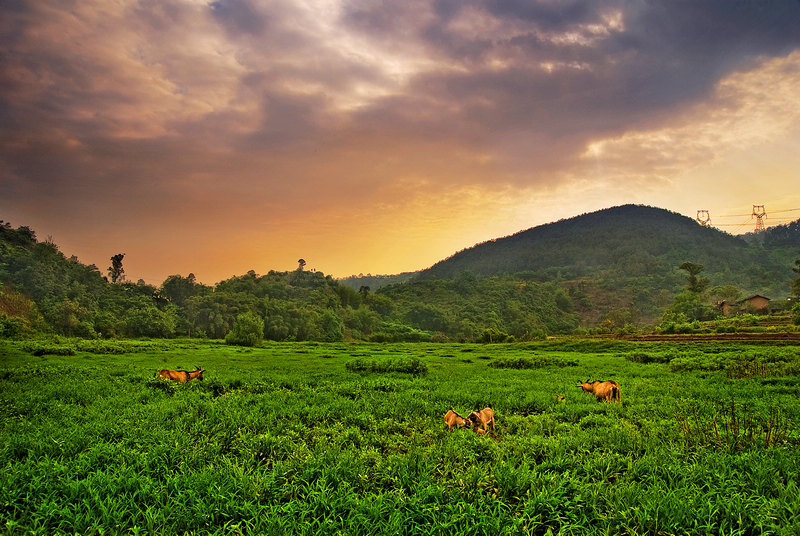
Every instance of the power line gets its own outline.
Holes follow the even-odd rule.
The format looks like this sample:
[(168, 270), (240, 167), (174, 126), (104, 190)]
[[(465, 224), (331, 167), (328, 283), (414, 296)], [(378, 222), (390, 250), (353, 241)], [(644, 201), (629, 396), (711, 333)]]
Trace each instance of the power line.
[[(748, 220), (743, 223), (729, 223), (711, 224), (715, 227), (722, 226), (734, 226), (745, 225), (751, 222), (751, 220)], [(789, 219), (773, 219), (769, 221), (771, 221), (772, 225), (776, 225), (776, 222), (781, 223), (787, 223), (792, 222), (797, 220)]]
[[(698, 210), (696, 220), (701, 226), (724, 227), (737, 227), (731, 232), (737, 233), (744, 227), (752, 223), (755, 217), (755, 227), (754, 232), (761, 232), (767, 228), (763, 220), (767, 218), (767, 213), (764, 205), (753, 205), (753, 211), (749, 214), (735, 214), (731, 215), (715, 216), (717, 218), (748, 217), (746, 221), (738, 223), (723, 223), (711, 224), (711, 216), (709, 210)], [(796, 221), (794, 218), (771, 218), (769, 227), (784, 223)], [(794, 208), (772, 211), (769, 213), (785, 213), (789, 212), (800, 211), (800, 208)]]
[[(745, 217), (752, 216), (752, 212), (751, 214), (742, 214), (720, 215), (715, 215), (715, 218), (734, 217)], [(796, 209), (790, 209), (770, 211), (772, 213), (787, 212), (796, 211), (800, 211), (800, 207)]]

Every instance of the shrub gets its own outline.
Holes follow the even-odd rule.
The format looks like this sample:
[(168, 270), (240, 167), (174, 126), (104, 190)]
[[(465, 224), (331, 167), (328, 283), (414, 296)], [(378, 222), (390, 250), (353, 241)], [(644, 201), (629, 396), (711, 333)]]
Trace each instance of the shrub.
[(519, 358), (499, 358), (489, 363), (488, 366), (494, 368), (528, 369), (541, 368), (548, 366), (577, 366), (579, 361), (554, 357), (534, 356), (530, 358), (521, 357)]
[(21, 318), (8, 316), (4, 313), (0, 312), (0, 337), (7, 338), (17, 337), (25, 334), (30, 331), (25, 321)]
[(426, 364), (416, 357), (405, 358), (378, 360), (359, 359), (346, 363), (345, 368), (350, 372), (375, 372), (379, 373), (396, 372), (410, 374), (416, 376), (427, 374), (428, 368)]
[(515, 338), (514, 336), (494, 328), (487, 328), (482, 332), (481, 337), (481, 342), (486, 343), (498, 343), (515, 342)]
[(225, 337), (226, 344), (252, 347), (260, 345), (263, 340), (264, 334), (264, 322), (262, 318), (250, 312), (246, 312), (239, 315), (235, 320), (232, 328)]
[(644, 364), (657, 363), (669, 363), (672, 358), (672, 355), (657, 354), (653, 354), (645, 352), (633, 352), (625, 355), (625, 359), (632, 362)]
[(379, 331), (370, 335), (369, 340), (372, 342), (431, 342), (433, 337), (433, 332), (418, 330), (403, 324), (399, 324), (384, 322)]
[(72, 347), (66, 346), (44, 345), (35, 345), (31, 350), (32, 355), (40, 357), (46, 355), (72, 356), (75, 355), (75, 351)]

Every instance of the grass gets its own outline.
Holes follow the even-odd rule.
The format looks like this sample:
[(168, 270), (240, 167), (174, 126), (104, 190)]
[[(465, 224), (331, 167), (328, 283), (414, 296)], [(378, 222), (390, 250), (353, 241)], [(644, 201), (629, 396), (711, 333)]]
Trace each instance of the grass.
[[(647, 343), (577, 340), (495, 345), (271, 343), (261, 348), (233, 348), (220, 341), (127, 341), (95, 343), (65, 340), (0, 344), (0, 534), (632, 534), (800, 534), (800, 438), (800, 382), (795, 374), (800, 348), (729, 343)], [(450, 406), (463, 415), (490, 404), (496, 412), (497, 431), (481, 437), (468, 430), (446, 431), (442, 417)], [(602, 404), (575, 386), (580, 379), (615, 379), (621, 384), (623, 404)], [(206, 380), (182, 385), (155, 379), (158, 368), (188, 369), (202, 365)], [(729, 373), (735, 363), (766, 363), (753, 374)], [(67, 350), (33, 355), (44, 347)]]

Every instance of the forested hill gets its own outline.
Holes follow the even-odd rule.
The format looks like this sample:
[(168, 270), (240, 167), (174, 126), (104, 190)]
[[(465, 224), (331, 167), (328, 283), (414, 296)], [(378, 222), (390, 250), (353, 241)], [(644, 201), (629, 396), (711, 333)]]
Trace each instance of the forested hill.
[[(168, 276), (160, 286), (125, 281), (123, 266), (113, 267), (124, 255), (112, 255), (107, 277), (94, 265), (85, 266), (75, 257), (67, 257), (51, 241), (39, 242), (33, 230), (0, 221), (0, 338), (26, 338), (41, 332), (83, 337), (227, 337), (240, 318), (256, 326), (263, 337), (271, 340), (476, 341), (525, 340), (597, 326), (607, 331), (657, 323), (687, 287), (687, 273), (678, 267), (685, 262), (703, 266), (701, 277), (709, 289), (696, 299), (703, 314), (688, 310), (687, 320), (712, 316), (710, 305), (721, 299), (735, 300), (757, 292), (778, 301), (789, 294), (795, 274), (792, 270), (800, 256), (800, 222), (771, 229), (745, 239), (700, 226), (694, 220), (657, 208), (626, 205), (538, 227), (467, 249), (419, 274), (347, 280), (355, 289), (319, 272), (294, 271), (259, 274), (252, 270), (209, 287), (196, 281), (193, 274)], [(392, 277), (412, 278), (400, 283)]]
[[(486, 275), (525, 273), (529, 277), (544, 281), (582, 279), (587, 278), (605, 280), (613, 286), (622, 280), (644, 278), (650, 281), (652, 290), (668, 289), (681, 282), (677, 268), (684, 260), (702, 264), (706, 270), (704, 274), (716, 285), (736, 285), (744, 291), (782, 297), (787, 294), (793, 274), (790, 269), (793, 261), (800, 253), (791, 240), (772, 246), (770, 240), (748, 241), (710, 227), (703, 227), (691, 218), (664, 209), (638, 205), (623, 205), (528, 229), (510, 236), (486, 242), (459, 252), (421, 272), (418, 278), (452, 278), (463, 271)], [(790, 227), (782, 226), (779, 230), (766, 232), (767, 239), (773, 234), (785, 234)]]

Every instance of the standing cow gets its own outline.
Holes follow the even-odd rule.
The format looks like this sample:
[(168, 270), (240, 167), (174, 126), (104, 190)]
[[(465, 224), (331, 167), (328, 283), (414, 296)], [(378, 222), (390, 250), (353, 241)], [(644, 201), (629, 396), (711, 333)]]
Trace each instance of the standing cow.
[(592, 382), (581, 382), (577, 385), (583, 389), (583, 391), (593, 393), (598, 401), (615, 402), (621, 402), (621, 390), (619, 384), (615, 381), (602, 381), (596, 380)]

